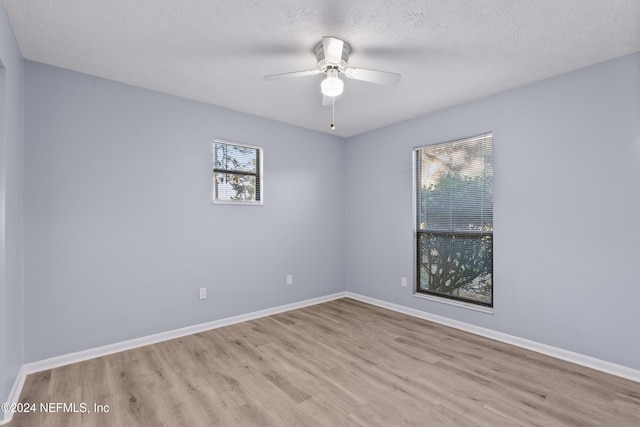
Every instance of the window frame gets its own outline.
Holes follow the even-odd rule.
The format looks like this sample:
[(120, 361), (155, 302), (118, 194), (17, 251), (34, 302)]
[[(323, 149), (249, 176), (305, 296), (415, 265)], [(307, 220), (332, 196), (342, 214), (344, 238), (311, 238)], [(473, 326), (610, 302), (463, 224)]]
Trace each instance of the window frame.
[[(212, 201), (214, 204), (262, 206), (264, 202), (263, 176), (264, 166), (263, 154), (264, 150), (261, 146), (254, 145), (216, 138), (212, 143)], [(257, 151), (257, 158), (256, 173), (251, 172), (235, 171), (241, 175), (246, 175), (255, 176), (256, 180), (256, 200), (224, 200), (216, 199), (216, 174), (221, 172), (226, 173), (234, 173), (234, 171), (227, 170), (216, 169), (216, 144), (222, 144), (245, 148), (253, 149)]]
[[(495, 288), (493, 280), (494, 276), (493, 238), (495, 229), (491, 230), (491, 277), (492, 281), (491, 286), (491, 299), (490, 303), (482, 302), (447, 294), (424, 290), (420, 288), (420, 270), (421, 264), (418, 259), (419, 253), (419, 238), (421, 231), (418, 227), (418, 176), (419, 170), (418, 166), (419, 154), (421, 150), (477, 139), (491, 137), (492, 151), (493, 152), (494, 132), (486, 132), (480, 134), (414, 147), (412, 151), (412, 201), (413, 245), (414, 281), (413, 292), (413, 296), (419, 298), (473, 310), (489, 314), (494, 314), (494, 308), (495, 298), (494, 296)], [(447, 235), (464, 235), (475, 236), (486, 235), (486, 232), (441, 232), (433, 231), (432, 234)]]

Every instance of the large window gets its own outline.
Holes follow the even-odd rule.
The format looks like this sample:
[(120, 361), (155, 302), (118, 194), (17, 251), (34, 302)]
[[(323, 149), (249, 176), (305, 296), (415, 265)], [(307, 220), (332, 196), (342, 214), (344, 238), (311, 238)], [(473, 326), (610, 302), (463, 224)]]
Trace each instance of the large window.
[(262, 149), (259, 147), (241, 144), (220, 140), (215, 140), (213, 146), (213, 199), (214, 203), (261, 204), (263, 199), (262, 192)]
[(493, 308), (493, 183), (492, 133), (432, 146), (415, 148), (416, 252), (417, 293), (440, 297)]

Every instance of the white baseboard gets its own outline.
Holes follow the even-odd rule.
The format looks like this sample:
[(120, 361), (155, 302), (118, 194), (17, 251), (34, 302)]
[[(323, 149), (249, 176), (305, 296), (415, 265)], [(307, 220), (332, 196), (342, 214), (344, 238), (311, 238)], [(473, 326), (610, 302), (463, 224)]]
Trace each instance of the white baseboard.
[[(24, 364), (20, 370), (6, 403), (17, 403), (27, 375), (112, 354), (189, 335), (230, 325), (314, 305), (346, 297), (346, 291), (315, 298), (240, 315), (178, 329), (103, 346)], [(0, 420), (0, 425), (7, 423), (12, 419), (13, 414), (5, 412)]]
[(516, 346), (597, 370), (634, 381), (640, 382), (640, 370), (627, 367), (566, 350), (518, 337), (433, 314), (358, 294), (346, 291), (346, 297), (377, 306), (434, 322)]
[[(7, 399), (7, 403), (12, 404), (17, 404), (27, 375), (24, 364), (20, 369), (17, 376), (12, 388)], [(13, 414), (12, 412), (8, 412), (2, 411), (0, 413), (3, 417), (0, 420), (0, 426), (11, 421)]]
[[(441, 324), (544, 354), (634, 381), (640, 382), (640, 371), (591, 357), (499, 332), (381, 300), (350, 292), (340, 292), (334, 294), (293, 303), (187, 327), (68, 354), (26, 364), (22, 366), (15, 381), (7, 401), (9, 403), (17, 403), (27, 375), (103, 356), (222, 327), (330, 301), (346, 297), (412, 316), (435, 322)], [(13, 414), (5, 412), (0, 420), (0, 425), (7, 423), (11, 420)]]

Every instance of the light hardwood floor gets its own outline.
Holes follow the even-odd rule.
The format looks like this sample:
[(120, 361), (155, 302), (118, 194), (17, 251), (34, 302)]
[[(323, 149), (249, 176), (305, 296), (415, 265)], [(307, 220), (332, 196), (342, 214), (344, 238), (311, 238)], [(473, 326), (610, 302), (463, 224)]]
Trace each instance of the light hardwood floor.
[[(9, 426), (382, 426), (625, 426), (640, 427), (640, 384), (451, 328), (348, 299), (342, 299), (83, 362), (29, 375), (19, 401), (26, 403), (75, 403), (78, 411), (82, 402), (87, 403), (87, 413), (16, 413)], [(94, 413), (94, 404), (109, 406), (109, 413)]]

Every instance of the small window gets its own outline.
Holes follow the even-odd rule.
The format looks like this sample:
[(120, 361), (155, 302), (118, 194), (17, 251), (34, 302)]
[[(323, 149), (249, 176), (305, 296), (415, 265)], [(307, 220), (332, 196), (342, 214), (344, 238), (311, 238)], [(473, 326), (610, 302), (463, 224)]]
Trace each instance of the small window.
[(416, 268), (417, 279), (416, 290), (417, 294), (424, 294), (493, 308), (493, 185), (492, 133), (437, 145), (415, 148)]
[(263, 200), (262, 183), (262, 148), (238, 143), (220, 140), (214, 140), (213, 147), (213, 203), (242, 204), (254, 204), (261, 205)]

